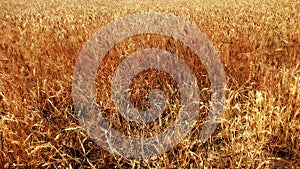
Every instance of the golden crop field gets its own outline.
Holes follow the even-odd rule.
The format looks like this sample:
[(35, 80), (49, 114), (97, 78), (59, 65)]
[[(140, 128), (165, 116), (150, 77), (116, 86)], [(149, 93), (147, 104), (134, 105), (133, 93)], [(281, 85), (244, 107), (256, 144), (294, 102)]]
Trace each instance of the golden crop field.
[[(184, 0), (160, 1), (116, 0), (112, 1), (94, 0), (0, 0), (0, 162), (0, 168), (177, 168), (300, 168), (300, 0), (247, 0), (240, 1), (202, 0), (194, 1)], [(84, 45), (96, 32), (109, 23), (122, 17), (143, 12), (156, 12), (175, 15), (196, 25), (212, 43), (224, 67), (227, 82), (225, 109), (218, 127), (210, 138), (203, 143), (197, 139), (208, 111), (210, 95), (207, 74), (191, 50), (173, 38), (152, 34), (143, 34), (128, 38), (113, 47), (100, 65), (95, 83), (98, 102), (105, 118), (110, 121), (112, 126), (125, 135), (150, 137), (167, 128), (176, 119), (180, 97), (175, 81), (162, 72), (152, 70), (145, 72), (134, 78), (131, 87), (133, 92), (130, 96), (131, 101), (141, 110), (149, 107), (146, 96), (152, 88), (163, 90), (169, 99), (173, 99), (175, 105), (169, 104), (163, 114), (163, 123), (155, 121), (148, 125), (138, 125), (119, 115), (109, 98), (112, 73), (127, 55), (147, 47), (158, 48), (173, 52), (188, 63), (195, 73), (204, 107), (200, 110), (201, 116), (190, 133), (179, 143), (168, 151), (150, 158), (131, 159), (110, 153), (94, 142), (81, 125), (74, 109), (72, 95), (73, 71), (78, 57)], [(146, 90), (140, 93), (135, 91), (142, 88)]]

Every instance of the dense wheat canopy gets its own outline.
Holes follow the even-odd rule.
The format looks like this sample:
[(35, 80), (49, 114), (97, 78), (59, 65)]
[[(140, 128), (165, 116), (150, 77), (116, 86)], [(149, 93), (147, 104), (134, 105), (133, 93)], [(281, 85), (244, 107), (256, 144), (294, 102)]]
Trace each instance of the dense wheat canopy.
[[(285, 168), (300, 168), (300, 162), (300, 2), (296, 0), (249, 0), (237, 1), (205, 0), (191, 1), (187, 0), (157, 1), (117, 0), (113, 1), (95, 0), (64, 0), (60, 1), (50, 0), (1, 0), (0, 5), (0, 162), (0, 168)], [(172, 14), (189, 21), (205, 33), (214, 46), (225, 68), (227, 84), (225, 110), (220, 124), (212, 136), (204, 143), (197, 140), (203, 121), (207, 112), (207, 102), (202, 111), (203, 119), (199, 119), (190, 134), (181, 142), (170, 150), (160, 155), (147, 159), (128, 159), (109, 153), (95, 143), (81, 126), (74, 111), (72, 97), (72, 82), (75, 63), (85, 42), (97, 31), (107, 24), (121, 17), (141, 12), (156, 12)], [(105, 100), (108, 104), (103, 106), (104, 116), (113, 126), (124, 134), (141, 135), (141, 130), (148, 134), (142, 136), (148, 137), (166, 128), (175, 120), (179, 94), (174, 95), (175, 106), (169, 105), (170, 111), (164, 113), (164, 123), (152, 123), (146, 126), (139, 126), (121, 117), (114, 108), (105, 108), (111, 106), (111, 102), (106, 96), (113, 68), (120, 64), (122, 57), (146, 47), (156, 47), (173, 52), (182, 58), (197, 72), (198, 83), (202, 98), (208, 102), (209, 94), (209, 85), (203, 68), (197, 60), (190, 59), (195, 54), (171, 37), (144, 34), (125, 39), (112, 48), (103, 62), (106, 68), (100, 66), (96, 81), (98, 102)], [(153, 69), (134, 79), (131, 85), (132, 89), (147, 88), (143, 79), (148, 78), (152, 88), (160, 84), (161, 89), (168, 93), (167, 85), (172, 86), (176, 92), (175, 82), (162, 72), (159, 77)], [(142, 108), (147, 107), (143, 97), (145, 93), (131, 93), (131, 100)], [(160, 78), (168, 79), (161, 83)]]

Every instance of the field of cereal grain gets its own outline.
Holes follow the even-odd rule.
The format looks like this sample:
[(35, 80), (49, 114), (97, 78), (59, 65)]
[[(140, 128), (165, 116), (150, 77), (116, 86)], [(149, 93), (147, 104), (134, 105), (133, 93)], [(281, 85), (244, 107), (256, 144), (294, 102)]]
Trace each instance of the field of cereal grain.
[[(93, 0), (64, 0), (60, 1), (18, 0), (1, 0), (0, 5), (0, 146), (0, 168), (285, 168), (300, 168), (300, 2), (296, 0), (266, 0), (262, 2), (257, 0), (241, 1), (232, 0), (224, 1), (201, 0), (197, 1), (180, 0), (168, 1), (157, 1), (117, 0), (113, 1)], [(126, 15), (149, 11), (173, 14), (195, 24), (212, 42), (225, 68), (227, 84), (227, 98), (222, 121), (213, 135), (204, 144), (196, 139), (202, 122), (197, 123), (191, 134), (169, 151), (158, 156), (147, 159), (127, 159), (117, 155), (110, 154), (92, 141), (80, 125), (72, 104), (72, 81), (75, 62), (85, 42), (98, 30), (110, 22)], [(162, 37), (142, 35), (128, 39), (113, 48), (108, 57), (107, 64), (116, 65), (118, 56), (125, 50), (130, 51), (137, 50), (127, 47), (138, 43), (140, 49), (147, 45), (158, 46), (182, 55), (187, 49), (170, 39), (168, 44), (163, 44)], [(115, 128), (122, 129), (123, 122), (113, 122)], [(106, 92), (99, 82), (98, 96)], [(105, 69), (99, 79), (112, 72)], [(123, 130), (135, 134), (131, 129)]]

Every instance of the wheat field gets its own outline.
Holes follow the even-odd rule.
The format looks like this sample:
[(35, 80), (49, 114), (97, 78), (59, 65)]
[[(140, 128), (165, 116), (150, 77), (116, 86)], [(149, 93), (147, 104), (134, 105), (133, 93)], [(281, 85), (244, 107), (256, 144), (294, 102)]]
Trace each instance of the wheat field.
[[(0, 168), (172, 168), (300, 168), (300, 2), (296, 0), (247, 0), (239, 1), (235, 0), (221, 1), (204, 0), (192, 1), (185, 0), (163, 1), (117, 0), (113, 1), (93, 0), (64, 0), (60, 1), (50, 0), (45, 1), (35, 0), (0, 0), (0, 164)], [(189, 21), (201, 30), (213, 44), (224, 66), (227, 85), (225, 110), (220, 123), (212, 136), (205, 143), (197, 140), (202, 124), (202, 118), (197, 122), (190, 134), (172, 149), (157, 156), (145, 159), (129, 159), (109, 153), (94, 142), (82, 127), (74, 110), (71, 93), (74, 66), (84, 44), (94, 33), (110, 22), (124, 16), (142, 12), (156, 12), (172, 14)], [(113, 67), (121, 62), (120, 56), (147, 47), (159, 47), (173, 52), (182, 57), (193, 55), (189, 50), (173, 39), (154, 35), (141, 35), (129, 38), (114, 47), (108, 54), (104, 63)], [(149, 132), (151, 125), (138, 127), (119, 116), (114, 109), (104, 109), (105, 116), (115, 128), (126, 134), (139, 135), (141, 130)], [(100, 67), (97, 82), (97, 98), (110, 103), (105, 96), (112, 70)], [(149, 71), (143, 76), (137, 78), (132, 88), (144, 87), (143, 78), (155, 76), (155, 72)], [(165, 122), (155, 133), (168, 127), (168, 123), (176, 118), (176, 112), (172, 110), (171, 113), (165, 115)], [(134, 93), (131, 100), (141, 107), (145, 106), (141, 94)], [(202, 79), (199, 73), (200, 86), (207, 87), (206, 78)], [(204, 71), (200, 65), (194, 65), (194, 70)], [(174, 84), (171, 79), (161, 85)], [(162, 73), (157, 79), (165, 78)], [(153, 86), (159, 82), (152, 80)], [(207, 109), (203, 108), (204, 116)], [(200, 97), (206, 97), (209, 92)], [(153, 123), (152, 127), (159, 124)]]

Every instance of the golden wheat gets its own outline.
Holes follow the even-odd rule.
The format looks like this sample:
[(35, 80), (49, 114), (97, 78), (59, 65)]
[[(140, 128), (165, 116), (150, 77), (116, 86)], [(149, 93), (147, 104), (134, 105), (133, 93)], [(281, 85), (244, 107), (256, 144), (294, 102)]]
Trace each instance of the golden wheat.
[[(0, 168), (285, 168), (300, 168), (300, 29), (300, 3), (296, 0), (267, 0), (262, 2), (257, 0), (242, 1), (230, 0), (225, 2), (207, 0), (193, 1), (181, 0), (160, 2), (156, 1), (119, 0), (115, 1), (77, 0), (48, 1), (2, 0), (0, 4), (0, 32), (1, 36), (0, 43)], [(152, 158), (139, 160), (127, 159), (109, 153), (93, 142), (80, 125), (73, 108), (71, 95), (73, 67), (84, 43), (98, 30), (109, 22), (126, 15), (145, 11), (153, 11), (173, 14), (190, 21), (201, 29), (213, 43), (225, 67), (228, 85), (226, 107), (222, 121), (213, 135), (207, 142), (202, 143), (197, 140), (202, 124), (201, 118), (191, 133), (179, 144), (167, 152)], [(113, 66), (120, 62), (119, 54), (129, 54), (148, 45), (154, 47), (158, 46), (173, 51), (181, 57), (191, 53), (178, 42), (168, 38), (170, 45), (163, 44), (163, 37), (150, 36), (142, 35), (141, 36), (129, 38), (112, 49), (107, 57), (107, 63)], [(150, 132), (151, 127), (139, 127), (120, 119), (113, 109), (109, 109), (106, 117), (115, 127), (125, 134), (139, 135), (140, 129)], [(100, 94), (104, 93), (109, 82), (101, 83), (101, 78), (109, 77), (112, 70), (104, 69), (98, 79), (98, 99), (105, 98)], [(160, 127), (165, 128), (170, 121), (174, 120), (171, 115)], [(138, 94), (132, 97), (144, 100)], [(200, 66), (194, 70), (203, 70)], [(152, 133), (159, 132), (156, 128)], [(134, 48), (127, 47), (135, 44)], [(136, 79), (137, 85), (140, 79)]]

